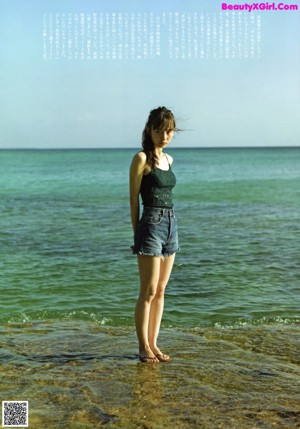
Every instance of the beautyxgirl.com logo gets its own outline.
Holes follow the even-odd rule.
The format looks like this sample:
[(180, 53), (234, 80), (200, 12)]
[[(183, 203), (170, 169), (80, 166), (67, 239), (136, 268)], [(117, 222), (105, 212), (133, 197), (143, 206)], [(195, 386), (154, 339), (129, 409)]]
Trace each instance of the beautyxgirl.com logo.
[(235, 4), (231, 4), (223, 2), (221, 5), (222, 10), (229, 11), (246, 11), (250, 12), (255, 11), (298, 11), (299, 9), (298, 5), (296, 4), (274, 3), (276, 2), (270, 3), (253, 3)]

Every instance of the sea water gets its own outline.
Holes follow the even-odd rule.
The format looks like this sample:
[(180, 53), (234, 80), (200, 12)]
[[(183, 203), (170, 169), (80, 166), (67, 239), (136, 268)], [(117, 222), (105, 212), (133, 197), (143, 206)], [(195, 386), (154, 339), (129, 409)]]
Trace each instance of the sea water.
[(2, 400), (24, 399), (31, 403), (31, 428), (93, 428), (104, 424), (112, 428), (247, 428), (300, 427), (299, 391), (300, 374), (299, 363), (300, 246), (299, 242), (300, 216), (300, 148), (258, 148), (254, 149), (169, 149), (174, 159), (173, 170), (178, 178), (173, 198), (178, 221), (181, 252), (177, 254), (171, 279), (166, 292), (165, 310), (161, 333), (161, 345), (172, 357), (171, 363), (145, 369), (137, 360), (133, 313), (139, 287), (136, 257), (131, 255), (132, 235), (129, 210), (128, 185), (128, 169), (135, 150), (64, 150), (0, 151), (0, 268), (1, 308), (0, 312), (2, 352), (0, 362)]

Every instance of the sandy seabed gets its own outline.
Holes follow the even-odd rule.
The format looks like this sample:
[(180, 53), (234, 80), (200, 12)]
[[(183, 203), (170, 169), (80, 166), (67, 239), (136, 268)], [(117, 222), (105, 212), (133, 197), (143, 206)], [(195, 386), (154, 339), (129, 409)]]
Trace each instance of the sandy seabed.
[(300, 325), (276, 325), (248, 326), (235, 328), (163, 329), (160, 337), (162, 349), (171, 355), (171, 362), (148, 365), (140, 363), (136, 354), (137, 343), (133, 328), (103, 327), (91, 322), (64, 320), (60, 321), (42, 321), (20, 324), (8, 324), (0, 327), (0, 339), (2, 348), (0, 359), (1, 400), (29, 400), (29, 429), (93, 429), (103, 427), (110, 429), (160, 429), (164, 428), (181, 429), (243, 429), (300, 428)]

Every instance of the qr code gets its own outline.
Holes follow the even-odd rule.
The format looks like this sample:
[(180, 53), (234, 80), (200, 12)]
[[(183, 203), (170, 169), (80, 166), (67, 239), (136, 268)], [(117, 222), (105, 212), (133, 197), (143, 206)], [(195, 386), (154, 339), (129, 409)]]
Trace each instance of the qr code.
[(28, 427), (28, 401), (2, 401), (2, 427)]

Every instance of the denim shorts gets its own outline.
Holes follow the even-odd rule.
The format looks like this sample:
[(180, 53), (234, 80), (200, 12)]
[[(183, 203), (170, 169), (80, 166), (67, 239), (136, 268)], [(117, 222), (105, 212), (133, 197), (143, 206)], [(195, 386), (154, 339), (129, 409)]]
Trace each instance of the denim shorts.
[(166, 257), (176, 253), (179, 249), (177, 227), (177, 221), (173, 209), (158, 208), (152, 207), (144, 207), (142, 216), (138, 224), (134, 239), (133, 254), (153, 256)]

